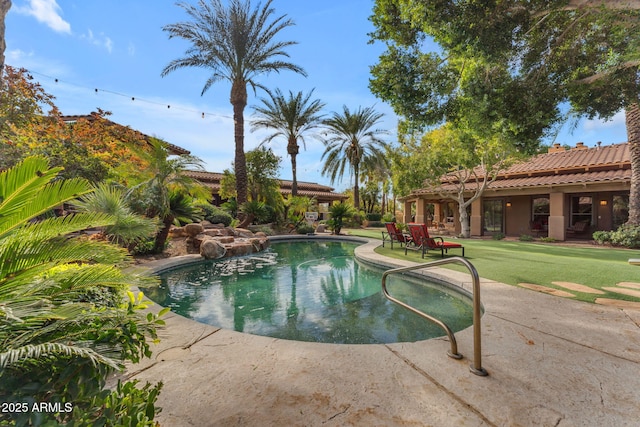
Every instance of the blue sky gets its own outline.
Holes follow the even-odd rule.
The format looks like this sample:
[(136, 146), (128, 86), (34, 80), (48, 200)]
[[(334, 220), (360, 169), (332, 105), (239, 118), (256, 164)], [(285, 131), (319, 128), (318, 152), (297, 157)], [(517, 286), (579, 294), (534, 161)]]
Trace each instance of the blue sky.
[[(63, 114), (86, 114), (99, 108), (112, 112), (110, 119), (185, 148), (203, 160), (207, 170), (218, 172), (230, 167), (234, 156), (232, 109), (229, 100), (230, 85), (226, 82), (216, 83), (201, 97), (202, 89), (208, 75), (203, 69), (180, 69), (163, 78), (159, 74), (170, 61), (182, 56), (187, 44), (178, 39), (169, 40), (162, 26), (188, 19), (174, 1), (145, 1), (137, 0), (100, 2), (83, 0), (14, 0), (6, 20), (6, 64), (27, 68), (49, 93), (53, 94)], [(327, 104), (325, 112), (341, 111), (343, 104), (351, 109), (372, 106), (385, 115), (381, 126), (390, 132), (388, 140), (393, 143), (397, 121), (390, 107), (373, 96), (368, 89), (369, 69), (384, 49), (382, 43), (368, 44), (368, 34), (373, 28), (368, 20), (373, 4), (373, 0), (325, 0), (321, 1), (273, 0), (276, 17), (285, 14), (297, 24), (282, 30), (281, 39), (298, 41), (297, 45), (289, 47), (290, 60), (304, 68), (308, 74), (307, 78), (288, 71), (264, 76), (260, 81), (269, 88), (280, 88), (283, 92), (315, 89), (314, 96)], [(598, 140), (607, 145), (626, 141), (624, 114), (620, 113), (608, 122), (582, 120), (572, 132), (568, 124), (555, 141), (572, 145), (579, 141), (593, 146)], [(298, 156), (298, 179), (330, 185), (341, 191), (350, 186), (349, 177), (333, 184), (321, 174), (323, 145), (310, 137), (305, 148)], [(290, 160), (286, 155), (286, 141), (273, 141), (270, 146), (282, 159), (281, 178), (291, 179)], [(246, 125), (245, 150), (255, 149), (267, 134), (263, 131), (252, 133)], [(258, 100), (250, 91), (249, 106), (244, 114), (247, 123)]]

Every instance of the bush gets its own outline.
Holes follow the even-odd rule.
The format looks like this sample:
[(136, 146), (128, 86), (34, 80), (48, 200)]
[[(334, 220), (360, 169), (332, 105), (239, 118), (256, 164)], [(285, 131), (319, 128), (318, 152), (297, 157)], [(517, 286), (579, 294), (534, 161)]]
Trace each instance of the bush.
[(592, 236), (594, 240), (597, 244), (601, 244), (603, 245), (607, 244), (611, 244), (611, 236), (612, 232), (606, 231), (595, 231)]
[(617, 230), (611, 233), (611, 244), (618, 246), (621, 246), (629, 248), (634, 249), (640, 248), (640, 226), (630, 225), (623, 225)]
[(367, 213), (366, 216), (366, 220), (372, 222), (377, 222), (381, 221), (382, 217), (383, 216), (379, 213)]
[(383, 215), (382, 220), (384, 222), (396, 222), (396, 220), (395, 216), (391, 213), (387, 213)]
[(541, 237), (540, 240), (541, 242), (548, 243), (555, 243), (556, 241), (557, 240), (551, 237)]
[(233, 217), (226, 211), (209, 203), (200, 203), (196, 206), (203, 211), (203, 218), (213, 224), (217, 224), (221, 223), (228, 227), (233, 219)]
[(314, 230), (313, 226), (306, 224), (302, 224), (298, 226), (296, 230), (297, 234), (305, 234), (314, 233), (315, 230)]
[(502, 233), (494, 233), (492, 237), (493, 240), (503, 240), (505, 237), (506, 236)]
[(523, 242), (530, 242), (534, 240), (534, 239), (531, 235), (523, 234), (524, 235), (520, 235), (519, 240)]
[[(158, 253), (155, 248), (155, 238), (151, 237), (140, 241), (129, 247), (129, 252), (133, 255), (152, 255)], [(169, 242), (168, 239), (165, 243), (163, 251), (167, 248)]]

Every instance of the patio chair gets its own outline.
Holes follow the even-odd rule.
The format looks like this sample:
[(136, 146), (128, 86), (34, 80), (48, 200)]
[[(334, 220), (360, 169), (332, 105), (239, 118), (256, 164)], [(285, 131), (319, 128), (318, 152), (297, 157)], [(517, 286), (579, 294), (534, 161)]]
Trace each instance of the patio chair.
[(580, 221), (576, 222), (573, 226), (567, 228), (566, 233), (568, 235), (576, 236), (584, 234), (588, 231), (589, 220), (582, 220), (584, 221)]
[(389, 241), (391, 245), (392, 250), (394, 241), (399, 243), (401, 247), (412, 241), (412, 237), (407, 234), (404, 234), (397, 226), (395, 223), (390, 222), (385, 223), (386, 231), (382, 231), (383, 248), (386, 241)]
[(422, 250), (422, 258), (424, 258), (425, 253), (429, 250), (439, 250), (441, 253), (441, 257), (451, 249), (462, 249), (462, 255), (464, 258), (464, 246), (460, 244), (451, 242), (446, 242), (440, 237), (430, 238), (427, 228), (425, 224), (407, 224), (413, 241), (413, 245), (411, 248), (405, 245), (405, 256), (407, 253), (407, 249), (418, 250)]

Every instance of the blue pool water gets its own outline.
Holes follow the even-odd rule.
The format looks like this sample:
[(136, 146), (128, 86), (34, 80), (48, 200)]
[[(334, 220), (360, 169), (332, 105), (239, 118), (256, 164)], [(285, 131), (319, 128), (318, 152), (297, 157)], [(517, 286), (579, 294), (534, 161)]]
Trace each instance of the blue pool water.
[[(275, 242), (268, 251), (246, 257), (204, 262), (161, 273), (161, 286), (144, 290), (149, 298), (181, 315), (203, 323), (247, 333), (292, 340), (333, 343), (384, 343), (417, 341), (444, 335), (442, 329), (386, 299), (381, 292), (381, 271), (358, 262), (352, 254), (357, 244), (348, 242), (317, 241)], [(387, 285), (391, 294), (444, 321), (454, 332), (472, 325), (472, 305), (469, 297), (433, 283), (414, 282), (412, 278), (391, 276)]]

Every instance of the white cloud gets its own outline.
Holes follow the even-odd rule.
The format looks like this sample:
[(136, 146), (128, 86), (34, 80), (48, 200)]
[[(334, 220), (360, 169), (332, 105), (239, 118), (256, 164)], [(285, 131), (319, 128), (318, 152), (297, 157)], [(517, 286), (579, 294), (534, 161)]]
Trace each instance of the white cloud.
[(102, 33), (97, 37), (96, 37), (91, 29), (88, 29), (86, 34), (81, 35), (79, 39), (85, 40), (92, 44), (96, 46), (103, 47), (111, 54), (113, 47), (113, 43), (111, 39)]
[(600, 130), (604, 128), (613, 128), (619, 126), (625, 126), (625, 111), (623, 110), (616, 114), (608, 121), (596, 119), (590, 120), (586, 120), (584, 124), (584, 129), (587, 131), (596, 131)]
[(35, 17), (37, 21), (43, 23), (53, 30), (57, 32), (71, 34), (71, 25), (61, 17), (59, 13), (61, 9), (55, 0), (29, 0), (29, 5), (22, 7), (16, 7), (17, 12)]

